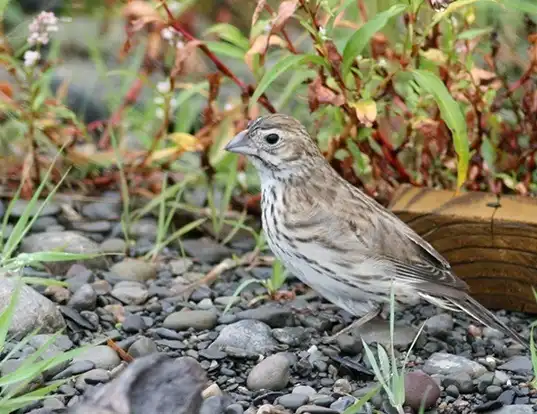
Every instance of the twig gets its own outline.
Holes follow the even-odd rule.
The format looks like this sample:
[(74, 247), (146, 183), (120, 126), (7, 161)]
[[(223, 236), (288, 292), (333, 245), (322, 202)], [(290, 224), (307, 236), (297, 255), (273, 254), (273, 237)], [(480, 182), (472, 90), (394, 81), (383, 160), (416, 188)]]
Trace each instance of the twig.
[[(205, 54), (225, 76), (229, 78), (241, 89), (242, 93), (251, 96), (249, 87), (243, 82), (223, 63), (221, 61), (203, 42), (200, 42), (198, 46)], [(171, 25), (174, 29), (178, 31), (189, 41), (199, 41), (196, 38), (180, 25), (174, 17), (166, 3), (163, 1), (162, 5), (167, 15)], [(264, 94), (260, 97), (259, 101), (269, 112), (274, 113), (277, 111)]]

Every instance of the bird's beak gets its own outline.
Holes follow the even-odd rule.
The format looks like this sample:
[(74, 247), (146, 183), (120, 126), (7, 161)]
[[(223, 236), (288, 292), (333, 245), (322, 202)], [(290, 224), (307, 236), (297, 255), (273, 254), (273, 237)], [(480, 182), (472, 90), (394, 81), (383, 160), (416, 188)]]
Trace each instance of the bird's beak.
[(224, 149), (230, 152), (241, 154), (250, 155), (255, 155), (257, 152), (255, 148), (253, 148), (248, 138), (248, 130), (244, 130), (236, 135), (225, 147)]

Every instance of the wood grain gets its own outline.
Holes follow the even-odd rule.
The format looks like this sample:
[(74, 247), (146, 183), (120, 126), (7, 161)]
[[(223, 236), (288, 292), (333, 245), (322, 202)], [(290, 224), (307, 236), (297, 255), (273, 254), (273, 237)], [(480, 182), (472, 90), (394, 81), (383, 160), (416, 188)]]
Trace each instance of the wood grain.
[(488, 308), (537, 313), (537, 304), (532, 292), (532, 286), (537, 287), (537, 199), (518, 196), (502, 196), (499, 200), (493, 194), (478, 192), (461, 193), (457, 195), (451, 191), (426, 189), (403, 185), (397, 191), (390, 206), (392, 211), (438, 250), (451, 264), (455, 273), (469, 284), (473, 296)]

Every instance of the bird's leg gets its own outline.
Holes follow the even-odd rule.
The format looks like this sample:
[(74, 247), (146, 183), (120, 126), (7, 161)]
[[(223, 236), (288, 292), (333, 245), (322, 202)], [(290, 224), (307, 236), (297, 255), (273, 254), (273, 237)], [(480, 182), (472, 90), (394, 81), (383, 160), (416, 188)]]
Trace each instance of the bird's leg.
[(360, 327), (366, 324), (377, 317), (381, 312), (382, 308), (377, 308), (370, 311), (358, 319), (353, 322), (348, 326), (335, 334), (326, 338), (326, 341), (329, 343), (333, 342), (338, 336), (347, 333)]

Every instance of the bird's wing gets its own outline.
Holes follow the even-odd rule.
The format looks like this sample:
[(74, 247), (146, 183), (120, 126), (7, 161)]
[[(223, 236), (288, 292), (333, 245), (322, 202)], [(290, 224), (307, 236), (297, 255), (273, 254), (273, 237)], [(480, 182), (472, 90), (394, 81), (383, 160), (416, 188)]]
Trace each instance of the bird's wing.
[[(339, 229), (349, 229), (354, 233), (354, 237), (343, 237), (346, 246), (350, 248), (355, 247), (362, 251), (365, 244), (370, 255), (384, 264), (388, 272), (395, 273), (395, 277), (402, 281), (412, 285), (417, 289), (432, 294), (456, 296), (469, 290), (468, 285), (452, 272), (449, 262), (436, 251), (433, 247), (393, 214), (375, 202), (353, 188), (351, 197), (343, 193), (334, 201), (324, 199), (319, 203), (322, 207), (318, 209), (319, 219), (332, 228)], [(353, 238), (356, 243), (354, 247)]]

